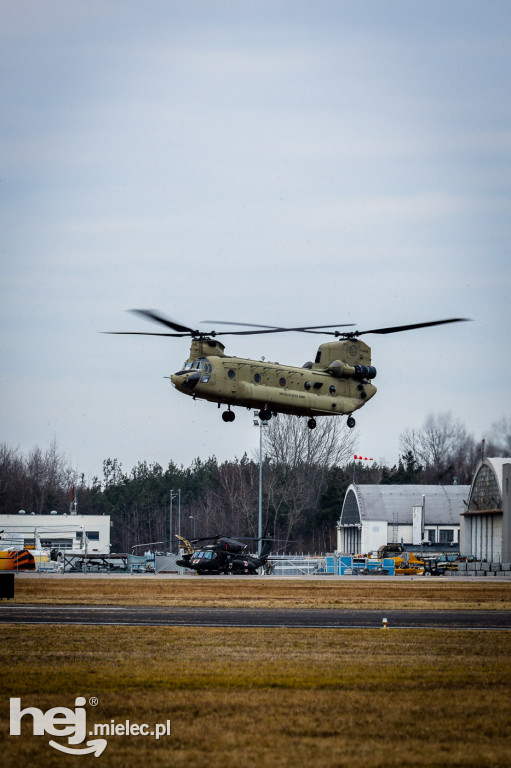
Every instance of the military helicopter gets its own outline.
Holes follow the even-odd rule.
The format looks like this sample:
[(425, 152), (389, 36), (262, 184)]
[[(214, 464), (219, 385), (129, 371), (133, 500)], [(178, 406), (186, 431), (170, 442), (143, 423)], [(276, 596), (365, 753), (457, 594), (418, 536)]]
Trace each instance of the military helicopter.
[[(177, 537), (184, 545), (187, 550), (175, 563), (179, 566), (194, 570), (199, 574), (225, 574), (242, 575), (246, 574), (257, 575), (257, 569), (265, 565), (271, 552), (272, 546), (272, 539), (266, 535), (262, 540), (261, 552), (259, 556), (250, 555), (246, 553), (248, 545), (237, 539), (219, 535), (212, 537), (206, 537), (190, 540), (178, 535)], [(196, 549), (192, 546), (204, 541), (212, 542)]]
[[(177, 390), (192, 397), (217, 403), (218, 407), (228, 406), (222, 414), (224, 422), (233, 422), (236, 414), (230, 409), (235, 405), (258, 410), (259, 418), (264, 421), (279, 413), (308, 417), (307, 425), (313, 430), (316, 426), (316, 417), (327, 415), (348, 415), (347, 424), (352, 429), (356, 423), (352, 414), (366, 404), (378, 392), (372, 381), (376, 376), (376, 369), (371, 363), (371, 348), (358, 338), (367, 334), (386, 334), (463, 321), (468, 318), (456, 318), (361, 331), (339, 331), (340, 325), (308, 326), (291, 328), (219, 321), (201, 321), (223, 325), (245, 326), (248, 330), (201, 331), (183, 325), (165, 317), (155, 310), (136, 309), (132, 311), (164, 326), (174, 332), (112, 332), (121, 335), (145, 335), (171, 337), (192, 337), (189, 356), (181, 368), (169, 377)], [(225, 355), (225, 345), (215, 337), (222, 335), (244, 335), (282, 333), (297, 332), (332, 335), (337, 340), (320, 344), (314, 362), (307, 362), (300, 367)]]

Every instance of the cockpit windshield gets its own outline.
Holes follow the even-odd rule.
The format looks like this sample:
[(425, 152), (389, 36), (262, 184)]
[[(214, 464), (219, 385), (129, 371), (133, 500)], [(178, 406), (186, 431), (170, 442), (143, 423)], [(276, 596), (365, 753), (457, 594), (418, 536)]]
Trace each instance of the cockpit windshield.
[(214, 554), (216, 554), (212, 551), (206, 551), (200, 550), (194, 552), (193, 557), (195, 559), (201, 559), (210, 560), (212, 559)]
[(195, 370), (201, 370), (204, 363), (200, 360), (195, 360), (193, 361), (186, 361), (183, 366), (182, 370), (184, 371)]

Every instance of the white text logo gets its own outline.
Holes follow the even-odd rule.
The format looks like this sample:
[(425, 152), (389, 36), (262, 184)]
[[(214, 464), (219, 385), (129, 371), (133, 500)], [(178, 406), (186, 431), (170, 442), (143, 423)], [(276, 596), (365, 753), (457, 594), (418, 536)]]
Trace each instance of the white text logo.
[[(36, 707), (21, 708), (21, 698), (10, 698), (10, 736), (21, 736), (21, 723), (23, 718), (32, 719), (32, 731), (35, 736), (43, 736), (47, 734), (54, 737), (67, 737), (67, 744), (62, 744), (51, 739), (48, 744), (57, 750), (70, 754), (78, 755), (91, 754), (99, 757), (107, 746), (107, 740), (103, 738), (94, 738), (84, 743), (87, 736), (149, 736), (158, 740), (165, 736), (170, 736), (171, 728), (169, 719), (165, 724), (161, 723), (150, 726), (145, 723), (132, 723), (128, 720), (117, 724), (114, 719), (107, 723), (93, 725), (93, 730), (87, 731), (86, 714), (85, 706), (87, 702), (84, 697), (80, 696), (75, 699), (75, 710), (65, 707), (55, 707), (43, 712)], [(98, 705), (97, 697), (92, 697), (88, 702), (93, 706)]]

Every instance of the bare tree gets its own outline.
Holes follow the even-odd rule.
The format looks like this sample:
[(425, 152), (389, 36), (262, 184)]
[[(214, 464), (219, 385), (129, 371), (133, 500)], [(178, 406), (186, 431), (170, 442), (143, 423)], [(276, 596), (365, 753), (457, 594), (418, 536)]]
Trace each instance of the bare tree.
[(281, 415), (271, 420), (263, 432), (263, 448), (266, 460), (265, 485), (268, 513), (273, 519), (274, 535), (279, 530), (284, 537), (286, 545), (307, 515), (315, 511), (326, 486), (328, 472), (332, 467), (344, 464), (352, 457), (356, 437), (339, 418), (331, 417), (318, 418), (316, 430), (309, 429), (305, 420), (292, 416)]
[(236, 462), (226, 462), (219, 467), (219, 480), (224, 512), (228, 517), (230, 532), (235, 535), (257, 535), (257, 520), (256, 516), (258, 493), (258, 478), (256, 465), (245, 458)]
[(424, 467), (423, 481), (442, 484), (449, 484), (456, 481), (460, 483), (470, 483), (477, 459), (477, 449), (472, 436), (468, 434), (464, 425), (454, 419), (450, 412), (437, 415), (429, 415), (421, 429), (407, 429), (400, 437), (401, 448), (404, 454), (411, 452), (416, 461)]
[(23, 457), (19, 453), (19, 448), (11, 448), (5, 443), (0, 443), (0, 511), (4, 513), (12, 513), (17, 511), (23, 507), (26, 491), (25, 484), (25, 473)]
[(489, 456), (511, 457), (511, 418), (507, 417), (503, 417), (498, 421), (493, 423), (491, 429), (487, 448), (487, 452)]

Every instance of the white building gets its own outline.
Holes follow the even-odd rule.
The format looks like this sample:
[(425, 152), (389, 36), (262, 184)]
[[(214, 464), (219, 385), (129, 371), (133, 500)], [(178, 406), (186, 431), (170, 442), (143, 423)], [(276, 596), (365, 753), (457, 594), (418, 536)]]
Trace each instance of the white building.
[(351, 484), (347, 491), (337, 528), (338, 535), (337, 548), (339, 552), (349, 554), (366, 554), (377, 551), (383, 544), (402, 543), (408, 547), (426, 542), (439, 549), (459, 548), (460, 515), (466, 508), (470, 486), (406, 485), (363, 485)]
[(110, 551), (110, 515), (50, 514), (41, 515), (20, 513), (16, 514), (8, 514), (0, 515), (0, 549), (12, 547), (32, 547), (37, 550), (44, 549), (56, 549), (67, 552), (74, 551), (90, 555), (99, 554), (108, 555)]
[(479, 561), (511, 563), (511, 514), (509, 490), (511, 471), (511, 458), (486, 458), (481, 462), (476, 470), (470, 490), (467, 506), (461, 517), (461, 539), (460, 554), (472, 556)]

